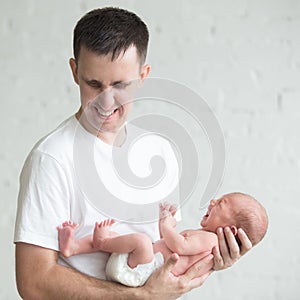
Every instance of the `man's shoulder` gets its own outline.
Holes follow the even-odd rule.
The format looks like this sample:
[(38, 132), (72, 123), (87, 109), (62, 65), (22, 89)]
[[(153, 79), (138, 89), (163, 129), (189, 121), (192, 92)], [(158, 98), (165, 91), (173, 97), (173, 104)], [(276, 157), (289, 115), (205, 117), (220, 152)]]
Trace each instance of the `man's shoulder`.
[(55, 129), (51, 132), (38, 141), (34, 146), (31, 153), (41, 153), (45, 155), (51, 156), (55, 158), (58, 158), (63, 156), (72, 154), (73, 143), (76, 125), (76, 120), (74, 116), (70, 117), (63, 122)]

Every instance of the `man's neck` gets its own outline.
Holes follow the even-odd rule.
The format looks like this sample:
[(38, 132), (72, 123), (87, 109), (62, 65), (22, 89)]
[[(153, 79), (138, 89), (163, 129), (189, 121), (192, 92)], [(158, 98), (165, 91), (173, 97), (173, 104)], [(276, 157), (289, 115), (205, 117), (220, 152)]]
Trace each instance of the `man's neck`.
[(126, 127), (124, 124), (117, 132), (111, 132), (107, 131), (103, 132), (99, 131), (97, 134), (97, 137), (101, 139), (104, 142), (110, 145), (113, 145), (117, 147), (120, 147), (125, 143), (127, 134)]

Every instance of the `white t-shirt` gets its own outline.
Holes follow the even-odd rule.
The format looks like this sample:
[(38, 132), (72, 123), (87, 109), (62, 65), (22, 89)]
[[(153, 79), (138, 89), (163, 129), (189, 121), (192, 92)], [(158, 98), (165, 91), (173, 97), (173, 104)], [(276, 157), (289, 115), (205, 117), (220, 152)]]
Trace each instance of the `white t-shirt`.
[[(172, 148), (167, 140), (159, 136), (144, 134), (144, 138), (140, 139), (132, 146), (129, 142), (136, 141), (135, 137), (143, 131), (132, 125), (126, 125), (127, 135), (126, 141), (122, 147), (114, 147), (103, 142), (85, 130), (73, 115), (61, 124), (60, 126), (37, 143), (28, 156), (20, 176), (20, 185), (14, 242), (24, 242), (59, 251), (57, 226), (70, 219), (79, 225), (75, 232), (76, 239), (92, 234), (95, 223), (109, 217), (119, 220), (112, 229), (121, 234), (133, 232), (144, 232), (154, 241), (159, 238), (159, 234), (157, 221), (158, 215), (158, 201), (164, 199), (174, 203), (178, 201), (177, 187), (178, 183), (178, 164)], [(83, 273), (99, 278), (105, 279), (105, 266), (109, 255), (100, 251), (96, 253), (75, 255), (67, 259), (59, 255), (59, 263), (74, 268)], [(149, 165), (149, 161), (153, 155), (160, 156), (165, 164), (165, 168), (157, 168), (163, 173), (159, 181), (151, 180), (151, 168), (158, 165)], [(116, 172), (116, 165), (121, 164), (126, 154), (128, 150), (128, 164), (119, 168), (123, 174), (129, 166), (132, 173), (128, 173), (130, 184), (126, 184), (121, 178), (120, 172)], [(142, 189), (137, 188), (141, 177), (150, 178)]]

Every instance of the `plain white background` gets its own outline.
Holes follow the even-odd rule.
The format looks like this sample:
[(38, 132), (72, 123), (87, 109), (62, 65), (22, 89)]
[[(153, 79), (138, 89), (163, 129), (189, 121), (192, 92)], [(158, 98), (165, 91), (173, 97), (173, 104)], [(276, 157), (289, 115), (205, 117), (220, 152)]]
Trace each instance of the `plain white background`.
[[(252, 299), (289, 300), (298, 299), (300, 290), (297, 278), (300, 259), (299, 206), (300, 160), (299, 126), (300, 122), (300, 1), (282, 0), (269, 1), (265, 0), (185, 1), (174, 0), (154, 1), (57, 1), (12, 0), (0, 2), (0, 71), (1, 118), (0, 183), (1, 198), (0, 207), (1, 255), (0, 262), (1, 276), (0, 299), (19, 299), (15, 286), (13, 233), (18, 189), (18, 177), (25, 158), (35, 142), (76, 111), (79, 104), (77, 87), (73, 84), (67, 60), (72, 56), (72, 31), (77, 20), (90, 9), (110, 5), (119, 6), (132, 10), (142, 17), (149, 27), (151, 38), (148, 61), (152, 66), (152, 76), (172, 79), (186, 85), (194, 90), (206, 100), (214, 111), (223, 129), (226, 142), (226, 170), (218, 194), (238, 190), (248, 192), (261, 201), (268, 211), (270, 221), (269, 230), (265, 239), (231, 269), (213, 274), (202, 287), (186, 295), (184, 299), (202, 299), (227, 300)], [(189, 201), (183, 208), (183, 227), (197, 227), (201, 212), (195, 209), (195, 202)]]

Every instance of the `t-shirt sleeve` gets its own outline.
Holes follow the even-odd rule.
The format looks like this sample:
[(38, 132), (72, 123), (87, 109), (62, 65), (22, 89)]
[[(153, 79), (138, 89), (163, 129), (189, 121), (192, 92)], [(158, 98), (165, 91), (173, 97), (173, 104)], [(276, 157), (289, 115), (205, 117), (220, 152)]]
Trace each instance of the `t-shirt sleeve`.
[(70, 219), (70, 188), (68, 184), (67, 176), (59, 162), (47, 154), (34, 150), (27, 158), (20, 176), (20, 187), (18, 199), (18, 204), (15, 231), (14, 242), (24, 242), (59, 251), (57, 231), (56, 227), (64, 221)]

